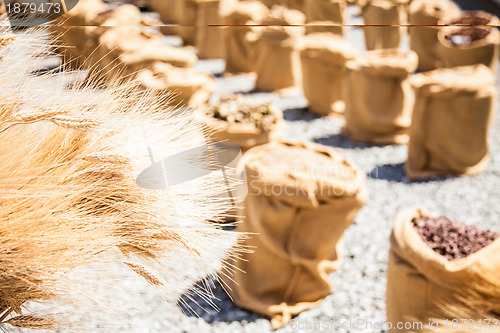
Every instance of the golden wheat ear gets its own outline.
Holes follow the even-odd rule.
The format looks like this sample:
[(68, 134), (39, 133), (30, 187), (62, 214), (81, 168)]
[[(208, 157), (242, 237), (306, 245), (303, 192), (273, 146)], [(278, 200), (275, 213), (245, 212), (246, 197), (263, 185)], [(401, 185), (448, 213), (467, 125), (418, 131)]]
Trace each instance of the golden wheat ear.
[[(0, 138), (0, 205), (0, 329), (7, 330), (18, 327), (41, 329), (56, 327), (69, 328), (73, 331), (85, 328), (85, 320), (72, 323), (74, 317), (83, 318), (98, 315), (95, 304), (101, 304), (97, 309), (108, 308), (119, 314), (121, 309), (130, 310), (130, 305), (117, 304), (128, 294), (138, 297), (135, 284), (125, 283), (134, 276), (142, 278), (144, 284), (153, 286), (157, 293), (173, 304), (181, 294), (195, 282), (220, 270), (228, 251), (235, 242), (236, 234), (210, 222), (232, 208), (231, 201), (222, 194), (227, 192), (228, 184), (221, 174), (210, 169), (199, 177), (183, 182), (168, 182), (163, 190), (151, 190), (137, 186), (136, 179), (139, 173), (151, 165), (151, 153), (158, 160), (168, 160), (170, 156), (181, 155), (191, 149), (208, 145), (204, 128), (191, 112), (170, 112), (145, 93), (139, 94), (127, 86), (98, 90), (89, 89), (89, 84), (74, 84), (70, 90), (48, 89), (46, 83), (59, 78), (54, 74), (28, 75), (39, 59), (33, 57), (44, 45), (33, 40), (41, 30), (23, 32), (0, 50), (3, 59), (0, 63)], [(182, 161), (205, 171), (210, 163), (203, 154)], [(175, 158), (166, 177), (171, 180), (190, 176), (184, 168), (175, 168)], [(103, 289), (112, 293), (102, 299), (91, 291)], [(126, 316), (106, 317), (104, 324)]]

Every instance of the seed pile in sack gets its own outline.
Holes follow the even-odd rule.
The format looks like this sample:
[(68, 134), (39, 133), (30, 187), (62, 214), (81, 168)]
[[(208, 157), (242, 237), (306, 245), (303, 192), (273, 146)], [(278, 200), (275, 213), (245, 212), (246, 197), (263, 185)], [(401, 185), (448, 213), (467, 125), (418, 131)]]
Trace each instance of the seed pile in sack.
[[(478, 304), (489, 304), (491, 308), (486, 310), (500, 314), (500, 295), (498, 291), (500, 287), (500, 239), (498, 233), (455, 222), (443, 217), (436, 217), (430, 213), (419, 209), (403, 211), (397, 216), (390, 240), (391, 246), (389, 254), (387, 290), (387, 319), (394, 325), (398, 322), (406, 322), (410, 321), (427, 323), (430, 318), (448, 318), (443, 304), (459, 313), (461, 307), (473, 307), (472, 303), (464, 305), (464, 299), (473, 295)], [(393, 332), (413, 332), (416, 330), (402, 329)], [(488, 285), (497, 287), (491, 288), (483, 288)]]
[(225, 55), (226, 67), (225, 71), (231, 73), (249, 73), (255, 71), (255, 50), (261, 28), (253, 26), (260, 24), (269, 14), (269, 9), (259, 1), (238, 1), (225, 16), (225, 24), (229, 25), (225, 31), (225, 37), (226, 53)]
[(273, 328), (279, 328), (289, 322), (292, 316), (318, 305), (331, 292), (332, 286), (327, 274), (339, 269), (343, 242), (341, 237), (367, 199), (364, 176), (357, 168), (331, 149), (321, 145), (309, 143), (272, 142), (251, 149), (244, 154), (249, 190), (244, 211), (244, 221), (238, 225), (238, 231), (252, 233), (242, 244), (254, 250), (254, 253), (245, 253), (242, 259), (234, 262), (235, 268), (224, 280), (228, 287), (228, 291), (235, 303), (242, 307), (271, 317)]
[(165, 104), (174, 106), (181, 105), (186, 105), (196, 107), (206, 104), (215, 90), (215, 81), (212, 75), (197, 70), (192, 68), (179, 68), (165, 63), (157, 62), (137, 73), (137, 82), (139, 86), (150, 91), (157, 96), (160, 101)]
[(437, 47), (438, 39), (437, 35), (440, 28), (435, 26), (442, 20), (452, 19), (457, 17), (461, 14), (459, 9), (451, 0), (413, 0), (409, 7), (409, 24), (418, 26), (412, 26), (408, 28), (410, 37), (410, 48), (417, 53), (419, 60), (418, 71), (426, 71), (435, 69), (442, 66), (437, 52)]
[[(438, 34), (438, 53), (444, 67), (452, 67), (479, 64), (483, 64), (490, 67), (495, 74), (499, 55), (500, 33), (497, 28), (500, 24), (498, 17), (480, 11), (464, 12), (458, 19), (450, 20), (441, 20), (440, 24), (451, 25), (453, 26), (441, 29)], [(454, 25), (470, 25), (462, 27), (454, 27)]]
[(408, 130), (410, 126), (414, 100), (414, 95), (408, 76), (415, 71), (418, 61), (416, 53), (412, 51), (406, 53), (396, 50), (374, 50), (369, 52), (353, 61), (349, 62), (347, 66), (348, 70), (346, 76), (346, 92), (345, 97), (346, 101), (344, 134), (353, 140), (372, 143), (387, 144), (396, 143), (405, 145), (408, 141)]
[(345, 107), (344, 96), (344, 84), (345, 66), (346, 62), (355, 58), (356, 54), (355, 48), (345, 40), (337, 36), (327, 33), (315, 33), (305, 37), (301, 51), (301, 57), (303, 86), (304, 94), (308, 101), (310, 111), (321, 116), (339, 114), (343, 113)]
[(282, 111), (269, 103), (259, 103), (248, 100), (239, 95), (233, 95), (223, 98), (217, 105), (211, 106), (203, 117), (203, 121), (210, 131), (212, 139), (217, 142), (226, 141), (236, 144), (243, 150), (247, 150), (254, 146), (264, 144), (272, 140), (280, 139), (282, 135), (283, 123)]
[(446, 175), (473, 174), (480, 172), (486, 167), (488, 156), (488, 133), (491, 126), (495, 110), (497, 95), (494, 76), (489, 68), (481, 64), (479, 65), (457, 67), (449, 69), (440, 69), (416, 75), (412, 78), (412, 84), (415, 90), (415, 103), (410, 130), (408, 157), (405, 167), (408, 179), (428, 178)]
[[(256, 88), (263, 91), (273, 91), (300, 87), (301, 83), (301, 72), (299, 50), (298, 44), (300, 39), (304, 34), (305, 30), (303, 26), (305, 22), (305, 18), (303, 13), (297, 10), (288, 9), (281, 6), (276, 6), (271, 9), (269, 16), (263, 21), (263, 25), (269, 25), (262, 30), (259, 40), (256, 45), (256, 57), (255, 68), (257, 75), (256, 84)], [(296, 25), (292, 27), (284, 27), (284, 25)]]
[(363, 29), (365, 38), (365, 42), (367, 50), (399, 48), (401, 36), (401, 30), (400, 26), (401, 22), (401, 5), (397, 1), (389, 0), (368, 0), (366, 3), (361, 5), (363, 18), (365, 25), (392, 25), (390, 26), (372, 26), (374, 27), (364, 26)]
[(197, 54), (200, 59), (223, 58), (225, 55), (225, 49), (224, 38), (225, 28), (218, 26), (208, 26), (211, 25), (224, 25), (224, 12), (233, 4), (233, 0), (203, 0), (198, 2), (197, 21), (197, 26), (195, 40), (195, 45), (197, 49)]
[(51, 40), (51, 44), (55, 46), (55, 50), (62, 56), (63, 65), (73, 69), (80, 68), (91, 53), (95, 46), (89, 39), (86, 27), (94, 25), (93, 19), (97, 14), (106, 10), (106, 5), (100, 0), (80, 0), (77, 6), (68, 12), (51, 22), (49, 29)]
[[(306, 21), (308, 24), (307, 33), (322, 32), (330, 32), (342, 36), (343, 32), (344, 15), (346, 7), (346, 3), (345, 0), (305, 0), (304, 9), (306, 16)], [(321, 27), (321, 24), (328, 24), (328, 26)]]

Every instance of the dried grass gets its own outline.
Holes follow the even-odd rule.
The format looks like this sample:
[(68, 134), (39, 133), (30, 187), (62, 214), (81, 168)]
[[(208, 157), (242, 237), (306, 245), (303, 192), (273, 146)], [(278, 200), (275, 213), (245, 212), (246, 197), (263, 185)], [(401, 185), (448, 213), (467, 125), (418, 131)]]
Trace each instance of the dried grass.
[[(150, 162), (148, 146), (157, 159), (207, 144), (204, 130), (191, 113), (170, 113), (145, 93), (138, 94), (124, 86), (96, 93), (87, 87), (93, 83), (82, 83), (63, 95), (44, 90), (45, 77), (27, 77), (21, 72), (35, 60), (28, 54), (24, 59), (16, 51), (34, 44), (27, 32), (0, 50), (4, 58), (0, 63), (0, 135), (0, 261), (0, 308), (1, 312), (0, 329), (6, 330), (12, 327), (44, 329), (67, 325), (62, 318), (44, 314), (43, 301), (67, 302), (69, 290), (85, 289), (66, 278), (75, 269), (92, 263), (121, 261), (148, 283), (162, 291), (167, 300), (175, 301), (178, 295), (171, 294), (172, 286), (180, 292), (184, 282), (182, 273), (195, 271), (200, 278), (218, 271), (229, 248), (234, 244), (236, 235), (206, 221), (215, 219), (231, 208), (230, 201), (216, 196), (227, 191), (228, 185), (212, 172), (197, 180), (194, 191), (185, 183), (159, 191), (144, 190), (136, 185), (135, 178)], [(213, 167), (204, 157), (189, 160), (202, 168)], [(38, 302), (42, 310), (27, 314), (25, 306)]]

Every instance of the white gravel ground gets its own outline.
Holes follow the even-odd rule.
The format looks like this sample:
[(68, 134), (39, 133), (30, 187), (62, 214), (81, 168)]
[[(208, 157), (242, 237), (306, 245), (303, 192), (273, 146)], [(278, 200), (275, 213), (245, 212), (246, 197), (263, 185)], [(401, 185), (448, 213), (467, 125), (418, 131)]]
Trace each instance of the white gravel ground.
[[(217, 74), (217, 91), (214, 102), (223, 94), (234, 92), (244, 93), (260, 100), (271, 100), (284, 110), (286, 125), (286, 135), (287, 139), (313, 141), (340, 149), (341, 154), (353, 160), (366, 173), (370, 199), (357, 217), (355, 223), (345, 232), (345, 251), (342, 256), (343, 264), (339, 271), (331, 275), (334, 286), (332, 293), (316, 308), (303, 312), (279, 332), (316, 332), (320, 331), (353, 332), (383, 332), (375, 325), (381, 325), (385, 319), (385, 293), (387, 257), (389, 248), (388, 240), (396, 213), (402, 209), (410, 207), (422, 207), (461, 221), (500, 231), (500, 119), (496, 120), (490, 135), (491, 161), (486, 171), (476, 176), (464, 177), (453, 177), (431, 181), (409, 183), (406, 179), (402, 166), (406, 158), (408, 148), (394, 145), (376, 146), (360, 144), (348, 140), (339, 133), (343, 122), (342, 118), (316, 117), (306, 111), (307, 102), (302, 95), (283, 97), (274, 94), (253, 91), (254, 78), (246, 76), (221, 77), (224, 66), (223, 60), (205, 60), (198, 63), (197, 68)], [(200, 305), (184, 298), (197, 315), (166, 304), (160, 296), (139, 281), (118, 281), (117, 285), (137, 288), (137, 296), (133, 299), (125, 295), (116, 295), (116, 299), (135, 308), (134, 313), (124, 320), (117, 331), (126, 332), (271, 332), (272, 328), (268, 320), (258, 315), (243, 310), (234, 306), (218, 285), (213, 290), (218, 299), (214, 304), (221, 310), (217, 311), (200, 299), (195, 299)], [(365, 48), (361, 28), (348, 28), (347, 37), (362, 53)], [(91, 331), (101, 327), (94, 315), (90, 314), (83, 320)], [(357, 8), (349, 7), (349, 23), (360, 24), (362, 19), (354, 16)], [(348, 325), (348, 329), (334, 329), (335, 325)], [(176, 39), (168, 38), (169, 43), (176, 43)]]

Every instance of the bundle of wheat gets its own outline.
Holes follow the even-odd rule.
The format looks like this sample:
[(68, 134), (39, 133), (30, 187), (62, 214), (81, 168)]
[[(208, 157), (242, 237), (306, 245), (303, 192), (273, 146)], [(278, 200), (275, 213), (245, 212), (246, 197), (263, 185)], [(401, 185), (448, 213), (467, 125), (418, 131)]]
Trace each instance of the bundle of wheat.
[[(97, 92), (77, 84), (68, 92), (47, 91), (44, 76), (24, 76), (34, 58), (29, 54), (20, 54), (19, 50), (39, 49), (40, 45), (33, 46), (32, 32), (25, 32), (0, 50), (0, 152), (2, 159), (0, 170), (0, 331), (16, 327), (47, 329), (68, 325), (56, 305), (78, 301), (73, 295), (84, 293), (83, 279), (70, 279), (71, 271), (90, 264), (121, 262), (161, 291), (168, 300), (175, 301), (185, 286), (183, 272), (194, 271), (194, 280), (216, 272), (224, 265), (223, 260), (234, 241), (234, 234), (220, 229), (214, 223), (204, 223), (228, 210), (231, 203), (222, 194), (233, 184), (214, 171), (218, 166), (210, 162), (209, 153), (183, 155), (181, 162), (169, 157), (194, 147), (208, 146), (203, 127), (189, 113), (164, 115), (163, 108), (145, 93), (137, 94), (125, 87)], [(164, 189), (153, 191), (136, 186), (136, 176), (150, 164), (153, 158), (170, 163)], [(175, 168), (177, 161), (202, 171), (195, 180), (184, 167)], [(93, 281), (97, 284), (114, 283), (105, 279)]]

